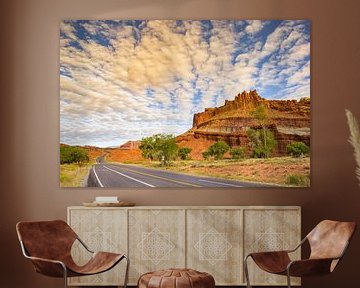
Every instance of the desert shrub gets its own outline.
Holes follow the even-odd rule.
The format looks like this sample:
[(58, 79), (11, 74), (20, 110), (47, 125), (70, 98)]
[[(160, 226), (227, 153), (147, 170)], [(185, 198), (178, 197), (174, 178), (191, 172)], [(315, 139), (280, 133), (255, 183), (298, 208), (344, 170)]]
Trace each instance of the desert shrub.
[(299, 103), (303, 105), (307, 104), (310, 105), (310, 98), (308, 97), (302, 97), (301, 99), (300, 97)]
[(240, 159), (244, 158), (245, 154), (245, 149), (242, 147), (236, 147), (238, 148), (234, 148), (229, 151), (229, 153), (232, 157), (234, 159)]
[(179, 159), (185, 160), (190, 158), (189, 154), (191, 153), (192, 149), (187, 147), (183, 147), (178, 150), (178, 156), (181, 158)]
[(305, 175), (291, 174), (293, 175), (289, 175), (286, 180), (286, 184), (296, 186), (309, 187), (310, 185), (310, 177), (309, 175)]
[(218, 160), (222, 159), (224, 155), (230, 148), (228, 144), (226, 142), (222, 141), (218, 141), (210, 146), (208, 149), (209, 156), (213, 156), (216, 160)]
[(206, 152), (202, 152), (202, 155), (205, 160), (208, 160), (210, 157), (210, 155), (208, 151), (204, 151)]
[(303, 156), (309, 154), (309, 146), (302, 142), (292, 142), (288, 144), (286, 148), (288, 154), (294, 157), (298, 157)]

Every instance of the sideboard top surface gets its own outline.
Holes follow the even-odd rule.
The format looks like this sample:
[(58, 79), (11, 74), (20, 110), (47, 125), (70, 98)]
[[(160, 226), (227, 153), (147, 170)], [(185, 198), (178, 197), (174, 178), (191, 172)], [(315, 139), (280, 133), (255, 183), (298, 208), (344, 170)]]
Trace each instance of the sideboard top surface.
[(253, 210), (262, 209), (271, 209), (294, 210), (300, 210), (302, 206), (143, 206), (121, 207), (96, 207), (74, 206), (69, 206), (68, 209), (128, 209), (135, 210), (137, 209), (141, 210), (150, 209), (148, 210), (155, 209), (173, 210), (192, 209), (200, 209), (198, 210), (209, 209), (233, 210), (244, 209), (248, 210), (255, 209)]

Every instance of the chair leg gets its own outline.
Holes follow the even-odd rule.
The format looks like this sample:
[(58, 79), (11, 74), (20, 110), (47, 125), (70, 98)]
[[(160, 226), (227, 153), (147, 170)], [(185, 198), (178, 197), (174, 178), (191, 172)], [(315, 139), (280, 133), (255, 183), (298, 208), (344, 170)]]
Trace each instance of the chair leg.
[(129, 269), (130, 259), (126, 256), (123, 257), (126, 259), (126, 270), (125, 275), (124, 284), (123, 288), (127, 288), (127, 284), (128, 280)]
[(62, 263), (63, 270), (64, 268), (64, 274), (63, 272), (64, 278), (64, 288), (67, 288), (68, 287), (67, 282), (67, 269), (65, 265), (63, 264)]
[(290, 276), (289, 269), (287, 269), (287, 280), (288, 288), (291, 288), (291, 280)]
[(247, 287), (247, 288), (251, 288), (249, 277), (248, 269), (247, 260), (250, 255), (247, 255), (244, 259), (244, 270), (245, 276)]

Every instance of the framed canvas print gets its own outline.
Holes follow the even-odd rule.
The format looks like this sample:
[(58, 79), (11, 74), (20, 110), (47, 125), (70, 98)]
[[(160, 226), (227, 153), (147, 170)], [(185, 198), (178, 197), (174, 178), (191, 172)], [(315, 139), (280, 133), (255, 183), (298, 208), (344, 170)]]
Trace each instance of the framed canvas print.
[(225, 188), (258, 187), (309, 187), (310, 181), (310, 22), (306, 20), (63, 20), (60, 26), (60, 187), (111, 187), (118, 188), (141, 187), (147, 188), (166, 187), (214, 187)]

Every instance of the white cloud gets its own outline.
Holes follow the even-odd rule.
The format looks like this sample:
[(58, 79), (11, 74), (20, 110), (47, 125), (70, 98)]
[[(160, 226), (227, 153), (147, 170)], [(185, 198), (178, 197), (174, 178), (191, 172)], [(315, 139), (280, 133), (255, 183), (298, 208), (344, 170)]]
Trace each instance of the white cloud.
[(308, 61), (303, 67), (295, 72), (288, 80), (288, 84), (292, 84), (307, 83), (310, 76), (310, 61)]
[(258, 20), (250, 20), (246, 22), (248, 22), (248, 26), (246, 26), (245, 31), (246, 33), (251, 34), (255, 34), (262, 30), (265, 24), (264, 21)]

